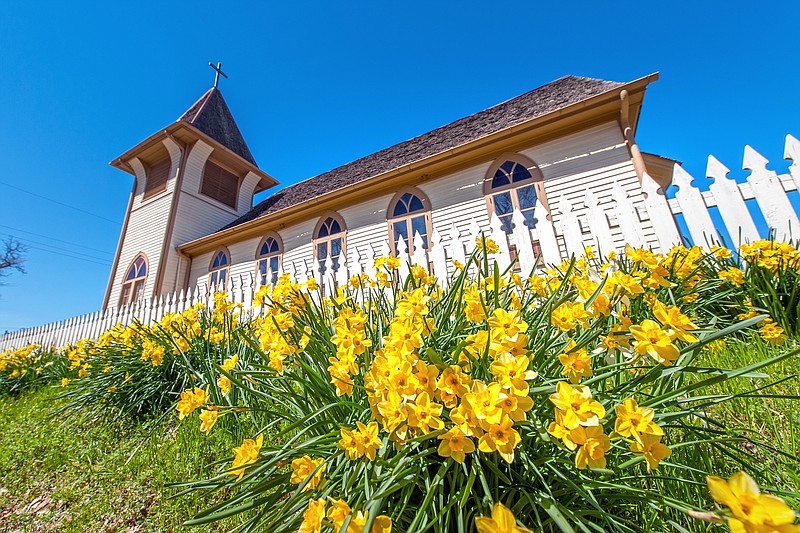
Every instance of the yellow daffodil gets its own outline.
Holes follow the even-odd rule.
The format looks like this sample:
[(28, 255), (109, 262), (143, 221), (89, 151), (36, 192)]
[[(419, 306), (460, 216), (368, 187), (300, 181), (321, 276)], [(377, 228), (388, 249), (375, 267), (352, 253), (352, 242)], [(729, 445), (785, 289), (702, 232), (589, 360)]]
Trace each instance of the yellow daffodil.
[(599, 426), (599, 420), (605, 416), (605, 409), (600, 403), (593, 399), (591, 391), (588, 387), (579, 385), (572, 386), (562, 381), (557, 383), (556, 392), (550, 395), (550, 400), (561, 412), (563, 416), (562, 424), (568, 429), (573, 429), (579, 426)]
[(258, 460), (260, 451), (263, 444), (264, 434), (259, 434), (256, 439), (245, 439), (239, 447), (232, 448), (235, 456), (228, 474), (237, 476), (237, 481), (243, 477), (247, 465), (254, 463)]
[(750, 476), (743, 472), (737, 472), (728, 481), (715, 476), (707, 476), (708, 486), (712, 496), (717, 502), (728, 507), (732, 515), (727, 522), (733, 533), (740, 533), (777, 532), (781, 533), (800, 532), (800, 526), (793, 526), (795, 519), (795, 514), (780, 497), (767, 494), (762, 494), (758, 486)]
[(209, 434), (211, 430), (217, 421), (219, 414), (218, 410), (214, 409), (208, 410), (203, 409), (199, 417), (201, 421), (200, 431)]
[(622, 404), (615, 406), (616, 417), (615, 428), (616, 433), (624, 437), (630, 437), (642, 444), (642, 435), (650, 435), (659, 436), (663, 435), (663, 430), (653, 419), (655, 412), (652, 408), (640, 407), (635, 400), (631, 398), (626, 398)]
[(559, 360), (563, 367), (561, 374), (567, 376), (571, 383), (576, 384), (580, 382), (583, 377), (589, 377), (593, 375), (591, 359), (587, 354), (585, 349), (575, 349), (576, 344), (572, 340), (562, 354), (558, 356)]
[(631, 443), (630, 448), (634, 455), (640, 456), (644, 456), (647, 464), (647, 468), (648, 472), (656, 469), (661, 461), (671, 456), (672, 450), (661, 442), (661, 436), (652, 434), (642, 434), (638, 441)]
[(313, 459), (310, 456), (306, 455), (301, 458), (295, 459), (291, 462), (292, 472), (290, 482), (294, 484), (299, 485), (306, 481), (310, 477), (302, 491), (314, 489), (319, 485), (326, 468), (323, 458)]
[(464, 463), (465, 455), (475, 451), (475, 443), (458, 427), (453, 427), (447, 432), (438, 437), (441, 441), (438, 447), (438, 452), (441, 457), (450, 457), (455, 461), (459, 463)]
[(531, 530), (517, 525), (514, 515), (510, 510), (501, 503), (498, 502), (493, 506), (491, 518), (487, 517), (477, 517), (475, 520), (475, 525), (478, 533), (533, 533)]
[(640, 325), (634, 325), (630, 326), (630, 332), (635, 340), (633, 344), (635, 351), (640, 355), (648, 355), (665, 366), (671, 366), (674, 361), (679, 357), (680, 353), (678, 349), (673, 343), (668, 333), (663, 330), (659, 324), (646, 318)]
[(320, 533), (321, 531), (323, 519), (325, 518), (325, 513), (326, 501), (323, 499), (310, 499), (308, 507), (303, 516), (303, 520), (297, 533)]

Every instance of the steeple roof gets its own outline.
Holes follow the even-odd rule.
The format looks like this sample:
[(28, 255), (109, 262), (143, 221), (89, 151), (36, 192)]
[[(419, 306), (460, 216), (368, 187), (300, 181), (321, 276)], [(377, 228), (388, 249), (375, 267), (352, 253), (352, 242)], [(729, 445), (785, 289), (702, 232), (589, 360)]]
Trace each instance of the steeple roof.
[(212, 87), (199, 99), (179, 118), (177, 122), (185, 122), (223, 145), (253, 165), (257, 165), (219, 89)]

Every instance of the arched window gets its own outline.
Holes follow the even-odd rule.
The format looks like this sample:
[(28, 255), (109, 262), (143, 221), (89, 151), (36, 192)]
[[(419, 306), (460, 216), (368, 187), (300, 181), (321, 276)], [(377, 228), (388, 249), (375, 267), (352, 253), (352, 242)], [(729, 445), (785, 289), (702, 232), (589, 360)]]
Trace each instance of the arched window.
[(147, 273), (147, 263), (142, 253), (135, 258), (127, 272), (123, 283), (120, 301), (120, 305), (128, 305), (132, 303), (139, 302), (143, 297), (145, 284)]
[(331, 276), (333, 272), (326, 272), (325, 262), (329, 256), (332, 262), (333, 271), (337, 271), (342, 260), (346, 254), (345, 243), (345, 227), (343, 219), (336, 213), (332, 212), (322, 217), (318, 223), (314, 234), (315, 238), (314, 243), (316, 257), (320, 265), (320, 271), (324, 285), (326, 276)]
[(390, 203), (387, 215), (389, 226), (389, 239), (392, 244), (392, 250), (396, 253), (398, 243), (401, 237), (405, 241), (409, 254), (413, 253), (413, 242), (417, 233), (421, 236), (424, 249), (429, 249), (429, 237), (431, 232), (430, 209), (430, 203), (426, 196), (421, 191), (412, 188), (397, 193)]
[(261, 286), (269, 283), (273, 285), (277, 283), (280, 268), (282, 248), (280, 237), (276, 234), (271, 234), (263, 238), (258, 248), (256, 256), (257, 260), (257, 273)]
[(209, 285), (213, 288), (224, 290), (228, 276), (229, 266), (230, 262), (227, 250), (222, 249), (216, 252), (213, 256), (209, 271)]
[[(534, 162), (518, 154), (507, 154), (500, 158), (490, 167), (484, 182), (484, 194), (486, 195), (490, 217), (494, 212), (499, 218), (503, 229), (507, 235), (512, 235), (514, 228), (512, 217), (515, 209), (520, 211), (529, 230), (535, 228), (536, 222), (534, 215), (535, 208), (540, 201), (547, 207), (542, 173)], [(533, 241), (534, 251), (539, 254), (539, 242)], [(511, 241), (510, 246), (513, 256), (516, 252), (516, 248)]]

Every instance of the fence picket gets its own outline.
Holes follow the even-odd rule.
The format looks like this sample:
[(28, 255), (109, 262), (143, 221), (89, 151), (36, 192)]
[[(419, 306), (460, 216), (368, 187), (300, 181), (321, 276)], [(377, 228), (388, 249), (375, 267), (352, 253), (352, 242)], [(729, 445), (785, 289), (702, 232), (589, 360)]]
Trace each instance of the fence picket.
[(584, 203), (587, 208), (586, 214), (589, 224), (589, 228), (594, 242), (600, 252), (606, 254), (610, 251), (615, 251), (614, 239), (608, 222), (608, 218), (603, 207), (601, 207), (595, 194), (591, 189), (587, 189), (584, 199)]
[(758, 232), (748, 210), (738, 185), (735, 181), (727, 177), (730, 172), (728, 168), (712, 155), (709, 155), (706, 173), (707, 177), (714, 181), (708, 188), (716, 201), (717, 206), (726, 228), (733, 241), (732, 245), (737, 247), (746, 242), (752, 242), (759, 238)]
[(744, 151), (743, 169), (752, 171), (746, 180), (750, 185), (757, 202), (769, 227), (774, 230), (776, 239), (781, 240), (790, 240), (800, 235), (800, 221), (795, 213), (780, 181), (776, 173), (765, 168), (769, 161), (747, 144)]
[(612, 191), (612, 195), (615, 204), (614, 209), (618, 223), (625, 239), (626, 243), (636, 248), (645, 246), (646, 242), (641, 230), (638, 216), (626, 190), (620, 186), (618, 182), (615, 182)]
[(663, 190), (647, 172), (644, 172), (642, 178), (642, 191), (645, 197), (644, 202), (647, 211), (654, 231), (659, 242), (661, 252), (666, 252), (671, 248), (682, 243), (682, 240), (670, 208), (665, 194)]
[(550, 214), (545, 206), (543, 202), (539, 202), (534, 209), (535, 226), (537, 231), (537, 235), (541, 250), (543, 261), (548, 264), (553, 264), (560, 263), (561, 259), (559, 247), (556, 239), (555, 230)]
[(527, 275), (532, 272), (536, 264), (536, 258), (534, 252), (530, 231), (526, 223), (526, 219), (519, 209), (515, 208), (512, 214), (513, 231), (512, 235), (515, 245), (520, 269), (523, 274)]
[(679, 203), (692, 239), (695, 245), (703, 247), (708, 250), (713, 245), (720, 241), (719, 237), (707, 208), (702, 194), (699, 189), (692, 185), (694, 178), (679, 165), (674, 165), (673, 172), (673, 182), (679, 189), (675, 196)]

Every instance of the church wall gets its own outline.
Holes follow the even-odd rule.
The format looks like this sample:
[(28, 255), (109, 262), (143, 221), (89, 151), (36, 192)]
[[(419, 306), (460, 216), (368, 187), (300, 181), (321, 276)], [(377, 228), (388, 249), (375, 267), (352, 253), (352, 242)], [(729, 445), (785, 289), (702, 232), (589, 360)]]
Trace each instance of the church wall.
[[(602, 206), (611, 201), (611, 191), (616, 183), (628, 191), (635, 205), (640, 206), (643, 200), (636, 174), (618, 124), (614, 121), (594, 127), (520, 151), (537, 163), (543, 174), (545, 191), (555, 224), (560, 221), (562, 198), (568, 198), (574, 205), (578, 216), (585, 219), (584, 197), (587, 187), (592, 189)], [(492, 161), (486, 162), (444, 177), (415, 184), (431, 202), (431, 218), (433, 225), (441, 234), (446, 244), (452, 237), (453, 224), (462, 236), (466, 234), (473, 219), (486, 232), (490, 226), (487, 205), (483, 192), (483, 181)], [(365, 268), (388, 238), (386, 215), (393, 192), (369, 201), (339, 209), (347, 227), (347, 249), (349, 262), (353, 265), (359, 255)], [(318, 219), (317, 215), (311, 219), (278, 231), (284, 243), (284, 270), (292, 260), (298, 270), (304, 270), (303, 259), (310, 266), (313, 258), (312, 233)], [(250, 239), (229, 246), (232, 257), (232, 274), (255, 272), (255, 249), (259, 239)], [(206, 280), (211, 253), (197, 257), (193, 262), (190, 284)], [(643, 221), (643, 235), (650, 244), (658, 245), (650, 221)], [(611, 227), (617, 246), (624, 246), (624, 239), (619, 227)], [(592, 245), (590, 234), (584, 233), (585, 246)], [(558, 237), (562, 253), (566, 254), (562, 237)]]
[[(198, 140), (191, 148), (188, 156), (175, 218), (171, 243), (168, 251), (164, 273), (163, 291), (167, 292), (181, 287), (184, 279), (179, 271), (180, 258), (175, 248), (179, 245), (217, 231), (248, 211), (252, 208), (252, 191), (258, 178), (255, 174), (249, 173), (244, 180), (237, 204), (238, 209), (234, 210), (199, 193), (203, 171), (208, 158), (213, 152), (213, 147)], [(238, 252), (231, 259), (234, 265), (244, 260)], [(195, 279), (197, 260), (193, 260), (192, 265), (191, 279)], [(249, 257), (250, 261), (254, 258), (256, 242)], [(208, 264), (203, 267), (207, 270)]]
[(129, 162), (136, 175), (134, 196), (128, 221), (127, 232), (123, 240), (116, 271), (112, 274), (113, 282), (109, 297), (108, 306), (116, 307), (119, 303), (123, 283), (131, 264), (139, 253), (144, 253), (147, 259), (147, 276), (144, 289), (145, 297), (153, 294), (156, 276), (161, 260), (161, 249), (169, 215), (172, 195), (175, 188), (177, 171), (180, 164), (180, 151), (172, 141), (168, 140), (163, 143), (170, 154), (171, 168), (165, 190), (145, 200), (144, 195), (146, 172), (142, 163), (136, 157)]
[[(150, 296), (154, 288), (156, 275), (161, 259), (161, 249), (166, 228), (171, 201), (171, 194), (162, 194), (143, 203), (139, 194), (135, 199), (128, 223), (128, 230), (123, 243), (109, 299), (109, 305), (115, 307), (119, 304), (119, 300), (124, 279), (132, 262), (139, 253), (144, 253), (147, 258), (148, 273), (145, 285), (145, 295)], [(174, 179), (169, 180), (174, 184)]]
[[(562, 196), (571, 202), (578, 217), (585, 220), (587, 209), (583, 202), (587, 189), (592, 189), (601, 207), (611, 201), (611, 191), (617, 183), (628, 192), (635, 206), (643, 210), (643, 197), (635, 170), (617, 122), (609, 122), (521, 151), (525, 155), (535, 161), (543, 173), (546, 193), (554, 223), (560, 223)], [(642, 221), (642, 232), (648, 244), (657, 248), (658, 242), (650, 221)], [(624, 246), (625, 240), (619, 227), (611, 227), (612, 233), (617, 247)], [(584, 235), (584, 246), (594, 245), (590, 235), (587, 231)], [(562, 254), (566, 254), (563, 238), (559, 237)]]

